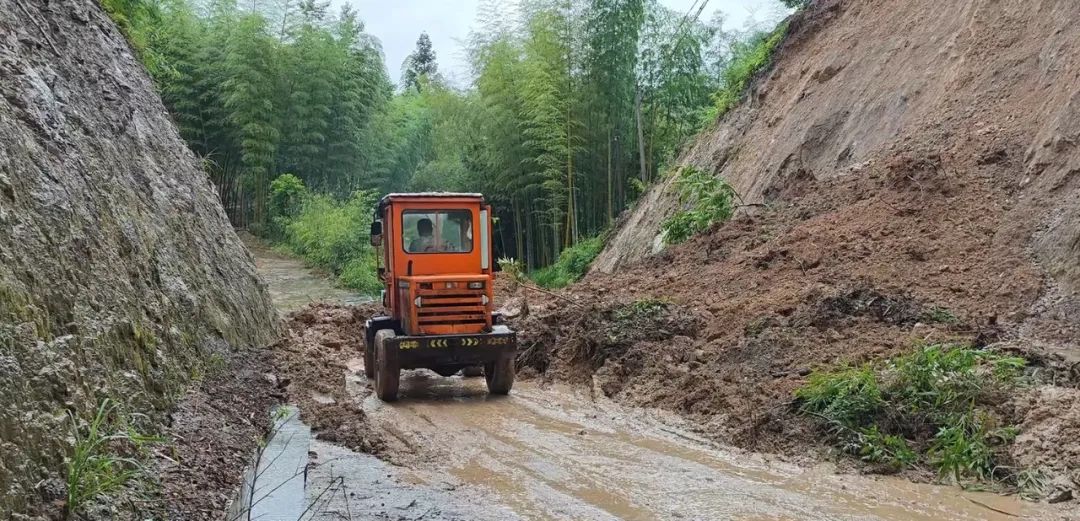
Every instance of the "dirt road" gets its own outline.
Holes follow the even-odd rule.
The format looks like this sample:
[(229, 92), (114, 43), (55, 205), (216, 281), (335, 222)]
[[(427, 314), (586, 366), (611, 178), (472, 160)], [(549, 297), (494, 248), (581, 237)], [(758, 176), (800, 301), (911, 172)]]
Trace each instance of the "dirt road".
[(315, 301), (327, 299), (338, 301), (346, 304), (371, 300), (369, 298), (334, 286), (332, 281), (306, 268), (301, 261), (277, 252), (250, 234), (242, 233), (241, 238), (245, 245), (255, 258), (257, 271), (268, 282), (270, 294), (275, 306), (283, 313), (293, 311)]
[[(330, 387), (345, 386), (343, 395), (364, 411), (368, 422), (384, 436), (383, 455), (393, 466), (362, 456), (345, 465), (339, 450), (331, 458), (339, 463), (329, 479), (342, 479), (342, 473), (355, 475), (348, 490), (369, 492), (360, 496), (338, 495), (344, 503), (312, 509), (318, 519), (333, 519), (329, 512), (348, 512), (352, 519), (570, 519), (897, 520), (943, 520), (1068, 519), (1062, 513), (1006, 497), (962, 491), (958, 488), (918, 485), (892, 478), (837, 475), (827, 466), (808, 469), (700, 441), (679, 428), (679, 419), (657, 412), (636, 410), (592, 398), (587, 390), (539, 386), (531, 382), (519, 382), (510, 397), (488, 397), (482, 378), (442, 378), (424, 370), (403, 374), (401, 402), (386, 405), (372, 396), (369, 383), (362, 376), (362, 360), (355, 355), (344, 362), (339, 382), (324, 382)], [(288, 287), (301, 287), (308, 298), (316, 277), (295, 261), (277, 256), (273, 260), (259, 258), (260, 269), (272, 265), (275, 271), (267, 277), (282, 306), (299, 301)], [(312, 482), (308, 491), (325, 489), (320, 482)]]

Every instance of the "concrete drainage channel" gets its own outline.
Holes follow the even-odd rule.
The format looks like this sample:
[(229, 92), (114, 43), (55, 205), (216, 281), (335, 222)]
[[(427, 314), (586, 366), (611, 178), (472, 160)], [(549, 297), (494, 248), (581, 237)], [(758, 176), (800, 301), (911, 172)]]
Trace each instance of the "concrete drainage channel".
[(406, 484), (394, 478), (394, 468), (376, 457), (317, 440), (312, 435), (311, 428), (299, 419), (299, 410), (293, 406), (282, 406), (271, 412), (276, 421), (271, 435), (244, 474), (243, 484), (234, 496), (226, 513), (225, 521), (281, 521), (382, 520), (386, 519), (415, 520), (434, 519), (451, 520), (518, 519), (505, 507), (487, 507), (450, 494), (456, 487), (438, 488), (426, 485)]

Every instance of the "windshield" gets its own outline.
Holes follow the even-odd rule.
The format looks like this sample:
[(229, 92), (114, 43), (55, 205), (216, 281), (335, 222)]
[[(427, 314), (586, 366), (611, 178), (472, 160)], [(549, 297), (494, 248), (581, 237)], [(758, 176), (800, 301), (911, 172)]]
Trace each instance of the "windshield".
[(418, 211), (404, 211), (403, 216), (402, 236), (404, 248), (407, 253), (470, 253), (473, 247), (472, 214), (471, 210), (447, 210), (431, 211), (422, 210)]

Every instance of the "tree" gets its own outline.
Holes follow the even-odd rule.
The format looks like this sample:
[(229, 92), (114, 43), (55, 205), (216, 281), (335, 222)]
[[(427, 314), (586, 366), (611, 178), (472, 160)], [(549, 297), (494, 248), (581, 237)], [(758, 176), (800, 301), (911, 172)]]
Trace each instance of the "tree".
[(415, 51), (407, 57), (403, 65), (404, 69), (402, 80), (402, 88), (420, 90), (424, 79), (434, 80), (437, 73), (437, 66), (435, 53), (429, 35), (425, 32), (418, 37)]

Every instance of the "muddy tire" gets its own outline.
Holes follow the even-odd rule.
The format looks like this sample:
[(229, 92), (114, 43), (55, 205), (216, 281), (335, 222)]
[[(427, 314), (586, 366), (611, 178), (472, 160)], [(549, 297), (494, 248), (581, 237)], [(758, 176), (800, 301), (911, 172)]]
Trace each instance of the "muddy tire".
[(375, 355), (374, 336), (366, 336), (363, 362), (364, 360), (364, 374), (369, 379), (373, 379), (375, 376)]
[(513, 385), (515, 377), (515, 357), (511, 354), (501, 356), (496, 362), (485, 365), (484, 371), (489, 393), (499, 395), (505, 395), (509, 393)]
[(396, 336), (393, 330), (386, 329), (376, 332), (375, 339), (374, 365), (375, 369), (375, 389), (377, 397), (385, 402), (397, 401), (400, 376), (400, 368), (397, 349), (389, 344), (388, 340)]
[(481, 366), (470, 366), (462, 369), (461, 374), (465, 377), (478, 377), (484, 375), (484, 368)]

